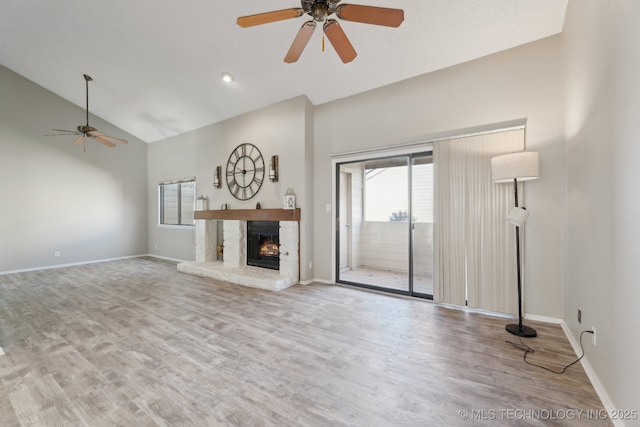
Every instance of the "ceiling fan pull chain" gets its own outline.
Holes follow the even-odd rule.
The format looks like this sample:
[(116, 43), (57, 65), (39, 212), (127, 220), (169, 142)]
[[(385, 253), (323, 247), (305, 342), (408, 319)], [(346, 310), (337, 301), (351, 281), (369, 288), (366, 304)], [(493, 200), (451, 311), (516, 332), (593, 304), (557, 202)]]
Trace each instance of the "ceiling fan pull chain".
[(326, 51), (325, 50), (325, 38), (323, 34), (322, 39), (322, 52)]

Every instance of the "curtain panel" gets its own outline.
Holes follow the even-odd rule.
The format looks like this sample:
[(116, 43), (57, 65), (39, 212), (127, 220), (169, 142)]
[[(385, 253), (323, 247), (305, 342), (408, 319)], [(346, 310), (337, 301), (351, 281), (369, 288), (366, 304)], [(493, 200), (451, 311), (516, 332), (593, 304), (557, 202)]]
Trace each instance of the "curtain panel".
[[(506, 217), (514, 205), (513, 185), (492, 183), (490, 159), (494, 156), (524, 150), (524, 128), (439, 141), (434, 143), (435, 218), (434, 223), (434, 301), (517, 315), (517, 287), (515, 241), (515, 227), (506, 222)], [(523, 195), (521, 186), (518, 194)]]

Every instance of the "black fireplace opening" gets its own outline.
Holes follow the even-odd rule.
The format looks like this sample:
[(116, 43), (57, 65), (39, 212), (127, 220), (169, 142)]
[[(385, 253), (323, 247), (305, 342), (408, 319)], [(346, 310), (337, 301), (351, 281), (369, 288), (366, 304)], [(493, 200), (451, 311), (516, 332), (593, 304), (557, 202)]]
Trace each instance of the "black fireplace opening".
[(279, 270), (280, 251), (279, 238), (279, 221), (247, 221), (247, 265), (254, 266), (276, 270)]

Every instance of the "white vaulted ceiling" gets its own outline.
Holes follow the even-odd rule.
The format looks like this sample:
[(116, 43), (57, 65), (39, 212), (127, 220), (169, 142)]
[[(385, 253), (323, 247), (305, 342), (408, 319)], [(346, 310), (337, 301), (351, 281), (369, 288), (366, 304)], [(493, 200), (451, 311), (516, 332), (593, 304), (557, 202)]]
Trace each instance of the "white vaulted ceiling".
[[(342, 2), (405, 9), (405, 20), (398, 29), (341, 21), (341, 25), (358, 53), (353, 63), (343, 64), (327, 40), (325, 50), (321, 51), (322, 31), (319, 25), (297, 64), (284, 64), (283, 59), (300, 26), (310, 18), (306, 15), (299, 18), (242, 29), (236, 23), (236, 17), (301, 6), (298, 0), (192, 0), (185, 2), (162, 0), (56, 0), (0, 0), (0, 64), (18, 73), (83, 108), (85, 100), (83, 73), (92, 75), (90, 111), (146, 142), (152, 142), (214, 123), (299, 95), (306, 95), (313, 104), (317, 105), (474, 59), (562, 32), (567, 0), (346, 0)], [(221, 81), (222, 72), (231, 72), (236, 80), (227, 85)]]

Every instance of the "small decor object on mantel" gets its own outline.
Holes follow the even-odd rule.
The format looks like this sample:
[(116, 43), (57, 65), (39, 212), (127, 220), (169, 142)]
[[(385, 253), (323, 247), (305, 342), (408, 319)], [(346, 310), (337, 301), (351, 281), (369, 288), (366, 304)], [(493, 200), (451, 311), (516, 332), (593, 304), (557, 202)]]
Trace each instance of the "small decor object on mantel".
[(201, 195), (200, 195), (197, 200), (196, 206), (196, 210), (202, 211), (210, 209), (209, 208), (209, 200), (207, 196)]
[(259, 202), (256, 204), (256, 210), (262, 209), (261, 208), (261, 206)]
[(295, 195), (292, 189), (293, 188), (288, 188), (287, 191), (284, 196), (283, 201), (283, 208), (286, 209), (295, 209)]

